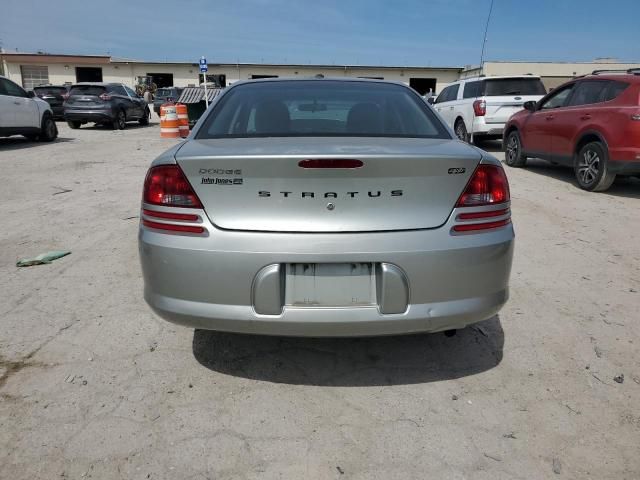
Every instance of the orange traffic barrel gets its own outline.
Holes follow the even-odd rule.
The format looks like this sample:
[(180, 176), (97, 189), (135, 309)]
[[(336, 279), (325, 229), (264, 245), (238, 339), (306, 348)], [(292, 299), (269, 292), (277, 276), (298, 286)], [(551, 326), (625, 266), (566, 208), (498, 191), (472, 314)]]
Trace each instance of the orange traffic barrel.
[(176, 104), (176, 108), (179, 124), (179, 133), (180, 137), (185, 138), (189, 135), (189, 121), (187, 107), (185, 104)]
[(172, 103), (166, 103), (161, 106), (160, 111), (161, 112), (160, 119), (160, 136), (163, 138), (179, 138), (180, 134), (179, 125), (179, 121), (177, 113), (176, 105)]

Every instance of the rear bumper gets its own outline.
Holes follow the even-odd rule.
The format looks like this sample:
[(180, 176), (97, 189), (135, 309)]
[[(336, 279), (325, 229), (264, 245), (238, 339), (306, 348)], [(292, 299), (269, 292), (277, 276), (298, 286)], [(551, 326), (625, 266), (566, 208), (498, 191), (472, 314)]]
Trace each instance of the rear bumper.
[(609, 150), (609, 169), (614, 173), (624, 175), (633, 175), (640, 174), (640, 145), (636, 142), (632, 140), (629, 140), (626, 146), (610, 147)]
[[(436, 230), (349, 234), (296, 234), (220, 231), (204, 219), (202, 223), (210, 233), (206, 236), (191, 236), (163, 233), (141, 226), (139, 233), (139, 250), (145, 285), (144, 298), (157, 314), (168, 321), (195, 328), (247, 333), (301, 336), (365, 336), (437, 331), (459, 328), (494, 316), (506, 302), (514, 244), (514, 233), (511, 225), (486, 233), (454, 236), (450, 234), (451, 222)], [(345, 263), (368, 262), (392, 265), (405, 276), (406, 287), (378, 282), (376, 295), (378, 304), (364, 307), (316, 308), (284, 305), (284, 297), (277, 281), (263, 288), (259, 274), (265, 267), (290, 263)], [(398, 305), (399, 295), (408, 303), (402, 312), (385, 314), (382, 301)], [(266, 298), (266, 304), (278, 303), (278, 311), (273, 314), (258, 313)]]
[(67, 121), (96, 122), (114, 121), (114, 116), (111, 110), (75, 110), (66, 108), (64, 111), (64, 119)]
[(50, 105), (52, 112), (53, 116), (58, 119), (64, 117), (64, 107), (61, 105), (56, 105), (54, 106)]
[(182, 300), (157, 294), (145, 287), (145, 299), (157, 315), (173, 323), (193, 328), (242, 333), (271, 335), (320, 337), (331, 336), (371, 336), (431, 332), (463, 328), (470, 324), (490, 318), (497, 314), (508, 299), (508, 288), (480, 297), (423, 304), (411, 304), (407, 312), (400, 315), (382, 315), (376, 307), (344, 308), (301, 308), (285, 307), (282, 314), (277, 316), (258, 315), (251, 306), (220, 304), (212, 304)]
[(505, 123), (486, 123), (484, 117), (474, 117), (473, 124), (473, 134), (476, 135), (500, 137), (502, 138), (505, 126)]

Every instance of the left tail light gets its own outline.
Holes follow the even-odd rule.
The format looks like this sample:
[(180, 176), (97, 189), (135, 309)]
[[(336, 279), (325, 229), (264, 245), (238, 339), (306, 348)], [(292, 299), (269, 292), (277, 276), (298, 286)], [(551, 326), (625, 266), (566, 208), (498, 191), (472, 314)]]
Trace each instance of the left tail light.
[(143, 201), (148, 204), (171, 207), (199, 208), (203, 208), (201, 203), (198, 197), (182, 171), (178, 165), (164, 165), (151, 168), (148, 172), (144, 184)]
[(456, 208), (475, 207), (491, 207), (483, 209), (474, 208), (473, 211), (462, 211), (456, 218), (457, 223), (452, 230), (457, 233), (479, 231), (485, 231), (506, 226), (511, 222), (511, 215), (508, 206), (510, 199), (510, 192), (507, 178), (501, 166), (489, 164), (480, 164), (476, 169), (456, 204)]
[(485, 116), (486, 114), (486, 102), (483, 100), (477, 100), (473, 102), (473, 108), (475, 117), (476, 116)]
[[(178, 165), (163, 165), (150, 168), (145, 179), (143, 191), (143, 202), (146, 206), (173, 207), (197, 209), (203, 209), (202, 204), (191, 185)], [(202, 234), (208, 231), (200, 225), (203, 215), (195, 213), (183, 213), (161, 210), (155, 210), (148, 208), (143, 208), (142, 225), (152, 229), (169, 231), (177, 233), (187, 233)]]

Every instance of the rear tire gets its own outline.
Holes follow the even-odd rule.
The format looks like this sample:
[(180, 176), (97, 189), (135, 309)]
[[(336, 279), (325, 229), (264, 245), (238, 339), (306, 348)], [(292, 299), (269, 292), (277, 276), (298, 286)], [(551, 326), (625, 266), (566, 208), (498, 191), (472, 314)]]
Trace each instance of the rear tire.
[(42, 120), (41, 131), (39, 135), (39, 140), (45, 142), (49, 142), (53, 141), (57, 138), (58, 134), (57, 127), (53, 118), (51, 114), (45, 113)]
[(508, 134), (504, 148), (505, 152), (505, 162), (508, 166), (517, 168), (526, 166), (527, 158), (522, 151), (522, 145), (519, 133), (517, 130), (513, 130)]
[(589, 191), (599, 192), (607, 190), (614, 182), (616, 174), (610, 172), (608, 166), (608, 152), (605, 146), (599, 142), (590, 142), (581, 148), (575, 159), (574, 166), (574, 170), (578, 184), (580, 188)]
[(79, 121), (67, 121), (68, 126), (72, 129), (79, 129), (81, 126), (81, 122)]
[(117, 113), (112, 125), (114, 130), (124, 130), (126, 127), (126, 116), (124, 111), (120, 109)]
[(139, 119), (139, 123), (141, 126), (145, 126), (149, 125), (149, 122), (150, 112), (148, 108), (144, 110), (144, 116)]
[(454, 129), (454, 131), (459, 140), (461, 140), (465, 142), (469, 142), (469, 136), (466, 127), (463, 120), (462, 119), (458, 119), (455, 124)]

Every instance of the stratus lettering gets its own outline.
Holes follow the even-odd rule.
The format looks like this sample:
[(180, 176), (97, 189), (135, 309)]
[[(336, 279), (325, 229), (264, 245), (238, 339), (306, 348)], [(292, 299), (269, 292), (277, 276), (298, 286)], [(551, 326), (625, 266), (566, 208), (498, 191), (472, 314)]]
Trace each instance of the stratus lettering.
[[(342, 193), (334, 192), (325, 192), (321, 193), (317, 192), (310, 192), (306, 191), (297, 193), (289, 191), (281, 191), (274, 195), (279, 195), (285, 198), (355, 198), (360, 194), (365, 192), (351, 191)], [(379, 190), (373, 191), (367, 191), (366, 194), (369, 198), (392, 197), (396, 197), (403, 196), (404, 192), (400, 189), (396, 189), (385, 193), (385, 192)], [(263, 198), (272, 197), (272, 192), (264, 190), (258, 192), (258, 196)]]

